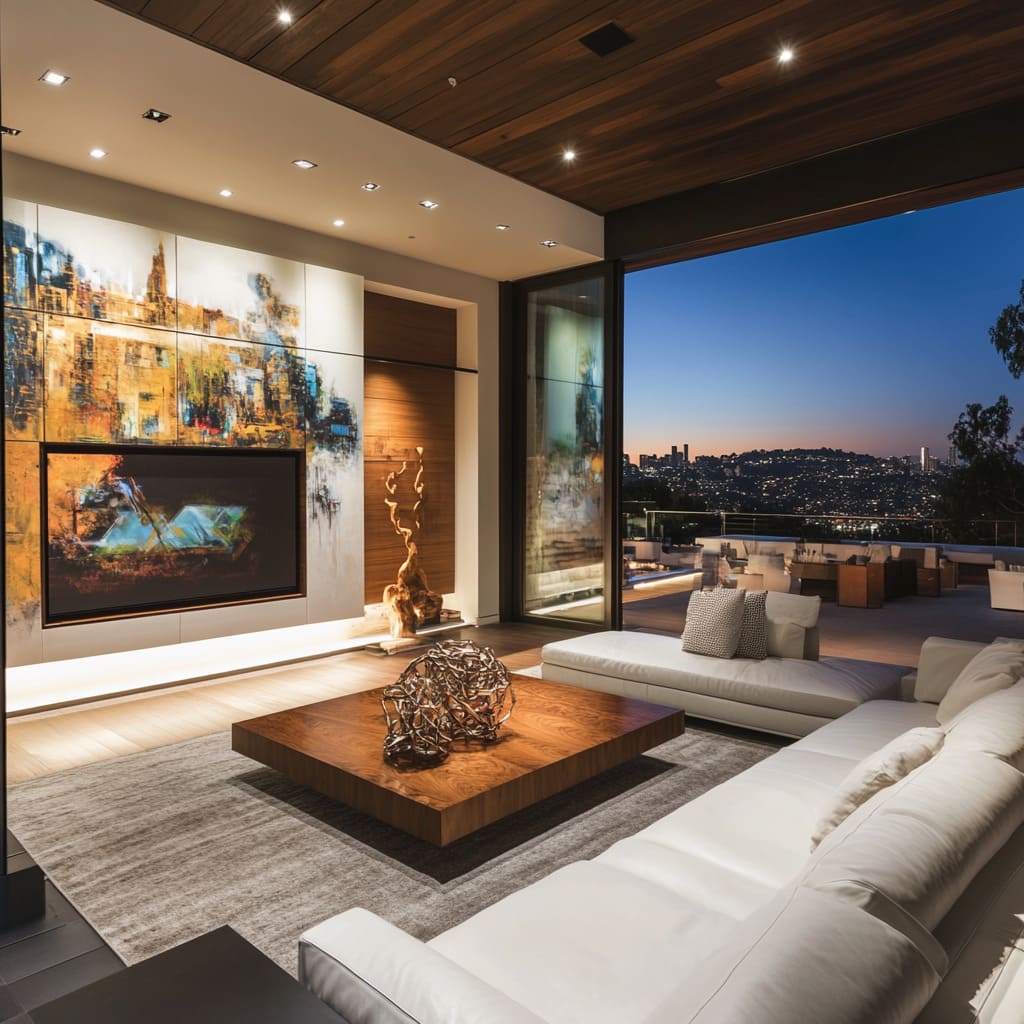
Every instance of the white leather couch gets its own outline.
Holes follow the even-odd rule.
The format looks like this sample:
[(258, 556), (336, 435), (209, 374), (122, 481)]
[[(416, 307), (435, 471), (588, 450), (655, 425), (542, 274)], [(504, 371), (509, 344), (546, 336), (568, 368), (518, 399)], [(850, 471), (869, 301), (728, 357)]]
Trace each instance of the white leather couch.
[(724, 659), (683, 652), (679, 638), (627, 631), (614, 631), (586, 634), (547, 644), (542, 649), (542, 678), (678, 707), (702, 718), (793, 737), (803, 736), (868, 700), (900, 698), (905, 667), (846, 658), (828, 657), (818, 659), (817, 621), (821, 598), (769, 593), (766, 600), (771, 645), (774, 630), (790, 632), (769, 650), (787, 650), (792, 656), (753, 660), (740, 658)]
[(931, 638), (925, 643), (911, 701), (869, 701), (611, 847), (593, 860), (569, 864), (424, 944), (363, 909), (349, 910), (306, 932), (300, 939), (300, 977), (312, 991), (353, 1024), (842, 1024), (1008, 1024), (1024, 1018), (1024, 683), (975, 703), (947, 728), (944, 745), (934, 757), (860, 806), (810, 853), (810, 835), (840, 782), (857, 762), (913, 726), (936, 726), (936, 703), (980, 645)]

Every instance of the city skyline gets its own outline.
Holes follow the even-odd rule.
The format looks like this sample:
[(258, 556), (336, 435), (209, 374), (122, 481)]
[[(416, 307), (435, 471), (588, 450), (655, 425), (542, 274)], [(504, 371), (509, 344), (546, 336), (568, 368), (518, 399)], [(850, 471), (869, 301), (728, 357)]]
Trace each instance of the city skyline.
[(1003, 307), (1017, 301), (1024, 270), (1024, 252), (1019, 241), (1024, 223), (1024, 188), (1004, 193), (626, 275), (625, 317), (624, 450), (635, 464), (640, 453), (662, 454), (688, 443), (691, 458), (754, 450), (828, 447), (884, 457), (918, 452), (923, 445), (944, 460), (949, 447), (948, 434), (968, 401), (989, 405), (1005, 393), (1015, 409), (1015, 430), (1024, 415), (1024, 387), (1012, 377), (987, 336)]

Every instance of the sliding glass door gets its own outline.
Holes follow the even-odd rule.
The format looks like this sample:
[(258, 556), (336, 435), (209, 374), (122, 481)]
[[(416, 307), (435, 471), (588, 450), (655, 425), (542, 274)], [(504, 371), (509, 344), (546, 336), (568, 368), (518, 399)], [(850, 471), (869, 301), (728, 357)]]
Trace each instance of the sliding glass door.
[(621, 459), (620, 400), (621, 275), (615, 265), (603, 264), (515, 285), (516, 339), (519, 373), (514, 401), (518, 408), (518, 496), (515, 565), (517, 616), (606, 627), (618, 625), (621, 563), (615, 506), (618, 498), (619, 463)]

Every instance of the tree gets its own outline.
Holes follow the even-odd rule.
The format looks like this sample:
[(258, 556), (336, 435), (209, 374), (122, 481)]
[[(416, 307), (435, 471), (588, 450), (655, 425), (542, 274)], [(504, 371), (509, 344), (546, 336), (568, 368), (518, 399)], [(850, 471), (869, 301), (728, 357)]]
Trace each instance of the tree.
[[(950, 520), (955, 539), (969, 539), (976, 534), (969, 524), (972, 519), (1024, 518), (1024, 466), (1021, 461), (1024, 450), (1024, 430), (1011, 438), (1012, 406), (1003, 394), (993, 405), (985, 407), (978, 403), (969, 403), (948, 436), (963, 463), (951, 471), (945, 482), (938, 503), (939, 514)], [(1004, 308), (989, 331), (990, 340), (1003, 359), (1013, 377), (1019, 380), (1024, 372), (1024, 279), (1020, 287), (1020, 301)]]
[(1024, 515), (1024, 465), (1020, 460), (1024, 447), (1024, 431), (1011, 438), (1012, 406), (1003, 394), (993, 405), (985, 407), (978, 403), (969, 403), (948, 436), (962, 459), (962, 464), (951, 471), (945, 482), (938, 504), (939, 515), (950, 520), (954, 539), (979, 539), (981, 535), (971, 525), (971, 520), (1016, 518)]
[(1003, 358), (1014, 378), (1019, 380), (1024, 372), (1024, 279), (1020, 287), (1020, 302), (1006, 306), (998, 318), (995, 325), (989, 329), (989, 335), (993, 345)]

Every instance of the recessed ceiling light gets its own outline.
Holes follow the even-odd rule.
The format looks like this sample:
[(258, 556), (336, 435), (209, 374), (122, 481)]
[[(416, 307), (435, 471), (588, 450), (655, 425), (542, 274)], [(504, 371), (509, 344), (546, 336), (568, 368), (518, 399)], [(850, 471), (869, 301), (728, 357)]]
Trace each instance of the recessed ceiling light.
[(510, 226), (507, 224), (496, 224), (496, 230), (502, 231), (506, 231), (510, 229)]
[(345, 225), (345, 221), (339, 218), (333, 220), (333, 226), (337, 227), (341, 227)]
[(56, 71), (47, 69), (40, 77), (40, 81), (55, 86), (61, 86), (70, 80), (69, 76), (64, 75)]
[(285, 10), (278, 11), (278, 21), (286, 25), (290, 25), (293, 21), (293, 17), (289, 11)]
[(297, 159), (292, 161), (293, 165), (301, 169), (314, 169), (318, 164), (306, 159)]
[(89, 151), (90, 158), (99, 159), (103, 159), (107, 155), (107, 151), (99, 147), (95, 147)]
[(778, 54), (778, 61), (782, 64), (788, 64), (794, 59), (794, 51), (789, 47), (782, 47)]
[(558, 242), (553, 240), (545, 240), (540, 243), (543, 246), (550, 248), (556, 247), (558, 244)]
[(226, 198), (230, 198), (233, 194), (233, 190), (226, 188), (222, 188), (224, 189), (219, 190), (219, 196)]
[(0, 135), (13, 136), (21, 135), (21, 130), (19, 129), (3, 125), (0, 125)]
[(563, 151), (562, 157), (564, 161), (569, 163), (573, 162), (576, 158), (576, 152), (571, 148)]
[(419, 202), (420, 206), (427, 210), (433, 210), (438, 208), (438, 203), (429, 199), (426, 199)]
[(377, 183), (369, 181), (362, 185), (362, 189), (366, 191), (370, 192), (378, 190), (381, 186)]
[(145, 119), (158, 123), (162, 123), (170, 119), (171, 115), (155, 108), (148, 108), (141, 116)]

